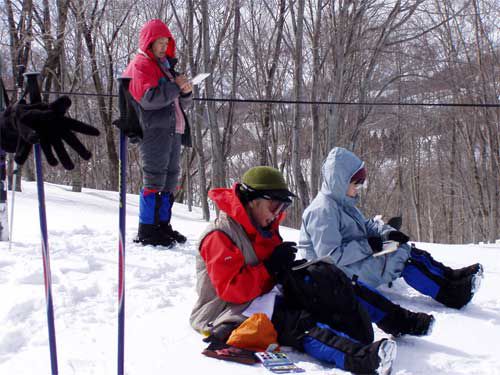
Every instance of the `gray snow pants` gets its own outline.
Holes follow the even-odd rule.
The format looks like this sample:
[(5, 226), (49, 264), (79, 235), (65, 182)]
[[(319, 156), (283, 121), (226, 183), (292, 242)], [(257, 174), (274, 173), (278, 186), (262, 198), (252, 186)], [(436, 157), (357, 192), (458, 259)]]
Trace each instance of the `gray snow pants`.
[(177, 134), (170, 129), (158, 128), (151, 128), (143, 131), (143, 139), (140, 145), (140, 155), (142, 160), (143, 178), (143, 185), (145, 188), (174, 193), (177, 185), (180, 172), (181, 134)]

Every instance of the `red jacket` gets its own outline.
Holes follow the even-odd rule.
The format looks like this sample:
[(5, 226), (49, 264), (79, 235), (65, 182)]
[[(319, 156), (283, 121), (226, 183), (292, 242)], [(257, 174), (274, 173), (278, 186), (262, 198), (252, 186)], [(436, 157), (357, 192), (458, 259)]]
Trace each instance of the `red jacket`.
[(133, 98), (139, 103), (147, 90), (158, 86), (158, 82), (164, 75), (157, 63), (155, 57), (149, 49), (152, 43), (157, 39), (163, 37), (169, 37), (166, 53), (166, 57), (170, 58), (174, 58), (176, 45), (172, 35), (165, 23), (158, 19), (154, 19), (147, 22), (141, 29), (139, 40), (139, 52), (129, 64), (122, 76), (131, 78), (129, 90)]
[[(220, 231), (215, 231), (208, 234), (202, 241), (200, 248), (200, 253), (205, 262), (208, 274), (219, 298), (225, 301), (239, 304), (247, 302), (271, 290), (275, 283), (262, 262), (255, 266), (246, 265), (244, 257), (240, 250), (226, 234)], [(270, 238), (265, 238), (252, 223), (245, 209), (236, 194), (237, 183), (231, 189), (219, 188), (210, 190), (208, 196), (212, 199), (219, 209), (223, 211), (242, 226), (251, 242), (257, 258), (262, 261), (266, 260), (271, 254), (276, 246), (282, 242), (279, 232), (279, 223), (283, 218), (283, 213), (272, 225)]]

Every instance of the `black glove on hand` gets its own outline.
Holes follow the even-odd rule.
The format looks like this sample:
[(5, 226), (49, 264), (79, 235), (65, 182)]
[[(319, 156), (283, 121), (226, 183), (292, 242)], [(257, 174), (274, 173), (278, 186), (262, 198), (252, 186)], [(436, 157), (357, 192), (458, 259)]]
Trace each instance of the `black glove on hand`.
[(400, 216), (396, 216), (398, 217), (393, 217), (388, 220), (387, 225), (391, 226), (392, 227), (396, 230), (398, 230), (401, 228), (402, 224), (402, 217)]
[(15, 153), (15, 161), (19, 164), (23, 164), (31, 151), (32, 147), (32, 143), (28, 143), (25, 139), (31, 139), (36, 142), (38, 139), (35, 132), (29, 128), (23, 127), (20, 129), (16, 126), (15, 111), (13, 106), (9, 106), (0, 116), (0, 134), (1, 146), (4, 151), (11, 153)]
[(399, 231), (390, 231), (387, 238), (390, 240), (398, 242), (401, 244), (407, 243), (408, 242), (410, 238), (405, 234)]
[(367, 240), (373, 252), (373, 253), (377, 253), (383, 250), (383, 242), (381, 238), (381, 237), (376, 236), (374, 237), (368, 237)]
[[(93, 136), (99, 136), (99, 131), (92, 126), (66, 116), (66, 112), (71, 105), (71, 100), (65, 95), (48, 104), (40, 103), (29, 105), (22, 101), (7, 109), (5, 114), (9, 120), (7, 124), (0, 124), (8, 129), (13, 129), (17, 130), (18, 138), (15, 153), (15, 162), (22, 165), (26, 160), (34, 143), (39, 143), (49, 164), (55, 166), (60, 161), (64, 168), (70, 170), (74, 168), (74, 164), (68, 154), (63, 141), (73, 149), (81, 157), (86, 160), (90, 159), (91, 154), (80, 141), (74, 133), (80, 133)], [(53, 148), (59, 160), (54, 157)]]
[(294, 262), (297, 250), (295, 242), (283, 242), (275, 247), (274, 251), (271, 255), (264, 263), (264, 264), (268, 271), (271, 275), (276, 276), (281, 272), (292, 267), (293, 262)]

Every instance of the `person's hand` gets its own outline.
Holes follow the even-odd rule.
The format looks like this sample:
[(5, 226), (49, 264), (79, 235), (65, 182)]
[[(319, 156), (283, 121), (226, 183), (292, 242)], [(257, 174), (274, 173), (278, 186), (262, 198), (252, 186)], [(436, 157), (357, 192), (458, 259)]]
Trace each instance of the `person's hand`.
[(390, 233), (389, 231), (387, 238), (390, 240), (395, 241), (401, 244), (404, 244), (408, 242), (410, 238), (405, 234), (399, 231), (391, 231)]
[(66, 112), (71, 105), (71, 100), (65, 95), (50, 103), (40, 103), (28, 105), (22, 100), (6, 110), (8, 120), (1, 125), (10, 131), (14, 130), (17, 134), (17, 142), (14, 160), (19, 164), (24, 164), (34, 144), (39, 143), (50, 166), (56, 166), (60, 161), (64, 168), (70, 170), (74, 168), (74, 164), (69, 156), (64, 143), (73, 149), (81, 157), (86, 160), (90, 159), (91, 153), (74, 134), (79, 133), (98, 137), (99, 131), (92, 126), (66, 116)]
[(381, 238), (382, 237), (375, 236), (373, 237), (368, 237), (367, 240), (373, 252), (373, 253), (377, 253), (383, 250), (383, 242)]
[(269, 273), (274, 276), (278, 275), (283, 271), (291, 268), (295, 259), (296, 254), (297, 250), (295, 242), (283, 242), (275, 247), (274, 251), (268, 259), (264, 261), (264, 264)]
[(187, 77), (183, 74), (181, 74), (175, 77), (175, 82), (179, 87), (181, 91), (181, 93), (186, 94), (191, 92), (192, 90), (192, 86), (190, 82)]
[(390, 218), (387, 222), (387, 226), (388, 225), (392, 227), (396, 230), (398, 230), (401, 228), (402, 224), (402, 217), (400, 216)]

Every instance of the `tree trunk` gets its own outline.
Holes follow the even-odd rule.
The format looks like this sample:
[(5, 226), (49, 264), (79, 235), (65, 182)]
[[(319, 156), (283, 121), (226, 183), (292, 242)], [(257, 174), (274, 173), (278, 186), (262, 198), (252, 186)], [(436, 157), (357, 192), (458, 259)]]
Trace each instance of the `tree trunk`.
[(105, 92), (97, 63), (97, 57), (94, 39), (95, 27), (97, 22), (95, 13), (92, 13), (88, 22), (85, 18), (83, 8), (83, 0), (79, 1), (80, 6), (79, 10), (81, 17), (80, 27), (82, 27), (83, 36), (89, 55), (92, 80), (97, 94), (98, 111), (104, 130), (104, 135), (108, 159), (108, 164), (109, 190), (118, 191), (118, 168), (119, 170), (118, 155), (114, 139), (114, 132), (109, 113), (104, 97)]
[[(232, 64), (231, 90), (230, 95), (231, 100), (236, 98), (238, 84), (238, 68), (239, 46), (240, 41), (239, 40), (241, 21), (240, 6), (239, 0), (233, 0), (234, 25), (233, 29), (232, 50), (231, 56)], [(230, 102), (229, 105), (227, 119), (224, 133), (223, 134), (223, 148), (224, 160), (231, 156), (231, 147), (233, 135), (233, 126), (235, 107), (235, 102)]]
[[(320, 181), (320, 106), (312, 104), (311, 107), (312, 131), (311, 142), (311, 163), (310, 180), (311, 198), (314, 198), (318, 192)], [(316, 9), (316, 19), (314, 23), (314, 29), (312, 43), (312, 68), (313, 72), (311, 92), (311, 101), (314, 102), (318, 100), (318, 93), (321, 80), (320, 71), (321, 73), (320, 43), (321, 37), (322, 18), (323, 0), (317, 0)]]
[[(281, 46), (283, 39), (283, 34), (287, 4), (287, 0), (280, 0), (278, 17), (276, 27), (276, 37), (271, 59), (266, 66), (270, 66), (266, 70), (265, 95), (265, 99), (273, 99), (273, 90), (275, 83), (275, 78), (281, 52), (282, 52)], [(262, 135), (260, 139), (259, 156), (259, 165), (269, 165), (269, 157), (268, 159), (270, 134), (272, 133), (272, 115), (273, 105), (270, 103), (265, 103), (263, 108), (262, 125)], [(275, 167), (277, 167), (278, 160), (272, 157), (271, 164)]]
[[(212, 180), (215, 187), (225, 187), (225, 175), (223, 154), (220, 131), (219, 133), (217, 116), (214, 102), (210, 101), (205, 103), (207, 113), (210, 132), (212, 161)], [(207, 1), (201, 1), (202, 19), (203, 45), (203, 61), (205, 72), (212, 73), (205, 81), (205, 90), (207, 98), (213, 98), (215, 92), (213, 82), (213, 63), (210, 51), (210, 24)], [(217, 58), (216, 52), (214, 52), (214, 59)]]
[[(301, 155), (300, 140), (302, 124), (302, 105), (295, 105), (294, 110), (294, 117), (292, 135), (292, 166), (294, 179), (296, 183), (297, 190), (301, 205), (301, 212), (309, 205), (309, 198), (306, 183), (302, 174), (301, 161)], [(298, 101), (302, 101), (303, 83), (303, 36), (304, 14), (305, 0), (298, 0), (298, 9), (296, 23), (295, 42), (294, 65), (294, 100)]]
[[(195, 107), (192, 111), (196, 114), (191, 117), (191, 123), (194, 127), (193, 138), (193, 145), (197, 154), (198, 180), (200, 200), (204, 220), (209, 221), (210, 219), (210, 212), (208, 204), (208, 190), (206, 178), (205, 158), (203, 144), (201, 119), (203, 119), (203, 107), (199, 102), (195, 102)], [(190, 68), (193, 75), (197, 75), (197, 66), (194, 57), (194, 21), (195, 9), (193, 0), (188, 0), (188, 29), (187, 33), (188, 57)], [(199, 96), (199, 92), (197, 86), (195, 86), (193, 92), (193, 96)]]

